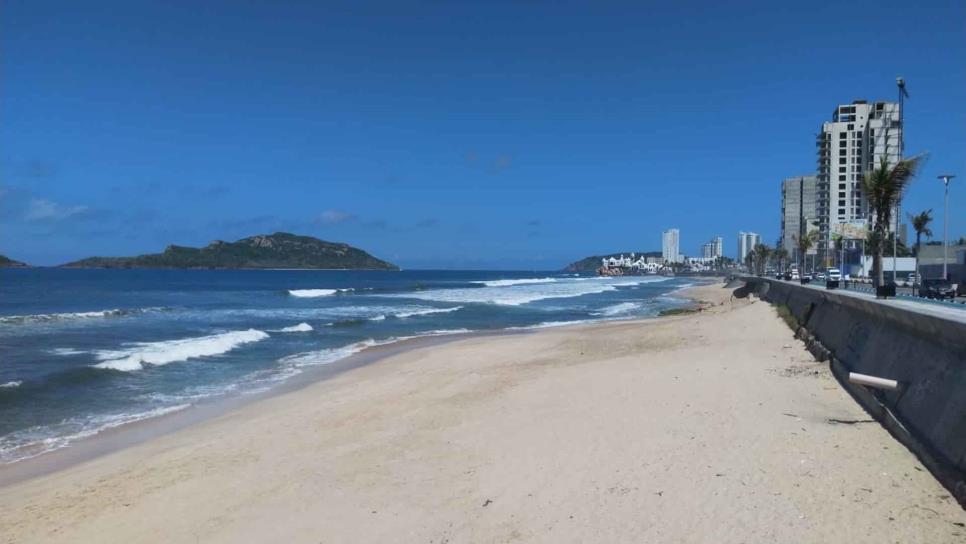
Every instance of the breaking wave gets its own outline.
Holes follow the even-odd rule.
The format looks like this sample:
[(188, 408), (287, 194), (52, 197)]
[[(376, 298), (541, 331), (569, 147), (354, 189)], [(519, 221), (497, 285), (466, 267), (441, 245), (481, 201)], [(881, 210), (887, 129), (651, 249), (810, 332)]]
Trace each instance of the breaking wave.
[(127, 349), (95, 352), (98, 359), (104, 361), (93, 366), (97, 368), (125, 371), (141, 370), (146, 365), (159, 366), (201, 357), (219, 355), (230, 351), (241, 345), (262, 340), (269, 337), (267, 333), (253, 329), (242, 331), (234, 331), (201, 337), (156, 342), (136, 343)]
[(470, 283), (485, 285), (487, 287), (504, 287), (518, 285), (549, 283), (553, 283), (557, 282), (557, 278), (548, 277), (544, 278), (512, 279), (511, 279), (476, 281)]
[(293, 290), (288, 290), (289, 295), (302, 298), (312, 298), (333, 295), (340, 291), (336, 289), (297, 289)]
[(293, 326), (285, 327), (279, 330), (279, 332), (309, 332), (313, 330), (313, 327), (307, 323), (303, 322)]
[(421, 316), (442, 313), (448, 313), (457, 311), (463, 308), (463, 305), (450, 308), (432, 308), (420, 309), (395, 313), (394, 316), (398, 318), (405, 318), (417, 316)]

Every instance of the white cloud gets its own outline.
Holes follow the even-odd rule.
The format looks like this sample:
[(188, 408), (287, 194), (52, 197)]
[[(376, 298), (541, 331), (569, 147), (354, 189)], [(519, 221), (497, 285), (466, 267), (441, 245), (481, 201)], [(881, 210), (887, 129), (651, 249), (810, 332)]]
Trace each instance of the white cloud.
[(322, 212), (317, 218), (317, 222), (327, 224), (336, 224), (346, 222), (355, 219), (355, 215), (341, 210), (330, 209)]
[(28, 221), (55, 221), (64, 219), (88, 210), (88, 206), (65, 206), (44, 198), (32, 198), (28, 204), (24, 213), (24, 219)]

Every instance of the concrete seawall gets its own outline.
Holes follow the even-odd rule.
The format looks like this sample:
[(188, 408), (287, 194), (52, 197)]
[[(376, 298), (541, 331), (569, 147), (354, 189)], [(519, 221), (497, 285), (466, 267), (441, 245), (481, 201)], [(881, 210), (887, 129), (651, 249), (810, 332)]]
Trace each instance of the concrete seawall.
[[(833, 373), (852, 395), (899, 440), (916, 453), (962, 505), (966, 506), (966, 323), (904, 309), (833, 291), (827, 291), (761, 278), (747, 277), (747, 289), (769, 303), (786, 306), (798, 322), (797, 336), (807, 343), (811, 352), (820, 360), (829, 362)], [(901, 386), (895, 391), (875, 390), (849, 383), (847, 379), (849, 371), (898, 380)]]

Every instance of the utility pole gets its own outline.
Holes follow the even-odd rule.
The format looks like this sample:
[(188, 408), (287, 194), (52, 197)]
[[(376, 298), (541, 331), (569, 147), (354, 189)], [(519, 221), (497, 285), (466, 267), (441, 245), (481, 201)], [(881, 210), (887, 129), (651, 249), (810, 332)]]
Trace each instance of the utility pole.
[(948, 193), (949, 181), (956, 176), (947, 174), (938, 176), (944, 183), (945, 188), (944, 193), (944, 221), (943, 264), (943, 280), (948, 280), (948, 274), (947, 270), (948, 262)]
[[(905, 88), (905, 80), (901, 77), (897, 77), (896, 80), (898, 91), (898, 115), (899, 119), (898, 128), (898, 159), (897, 164), (903, 160), (903, 140), (904, 124), (903, 120), (904, 112), (904, 99), (908, 94)], [(895, 206), (895, 227), (893, 231), (893, 284), (897, 283), (897, 245), (899, 224), (901, 193), (897, 198)]]

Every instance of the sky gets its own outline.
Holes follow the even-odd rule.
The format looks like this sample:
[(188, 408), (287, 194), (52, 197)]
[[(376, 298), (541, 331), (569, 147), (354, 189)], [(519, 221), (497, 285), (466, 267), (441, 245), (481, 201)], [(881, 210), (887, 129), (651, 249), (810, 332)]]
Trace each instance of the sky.
[(771, 244), (779, 237), (781, 179), (816, 171), (815, 135), (837, 105), (857, 99), (893, 100), (896, 75), (907, 80), (906, 154), (928, 152), (930, 157), (902, 203), (905, 210), (934, 209), (934, 234), (941, 239), (943, 194), (939, 173), (959, 174), (950, 187), (950, 237), (966, 236), (966, 4), (960, 0), (912, 2), (473, 2), (98, 2), (8, 0), (0, 13), (0, 254), (46, 266), (93, 255), (112, 256), (157, 252), (169, 244), (197, 246), (282, 230), (351, 244), (407, 268), (556, 269), (587, 255), (660, 249), (662, 229), (680, 228), (682, 252), (694, 255), (711, 236), (723, 236), (725, 255), (734, 255), (738, 230), (758, 232)]

